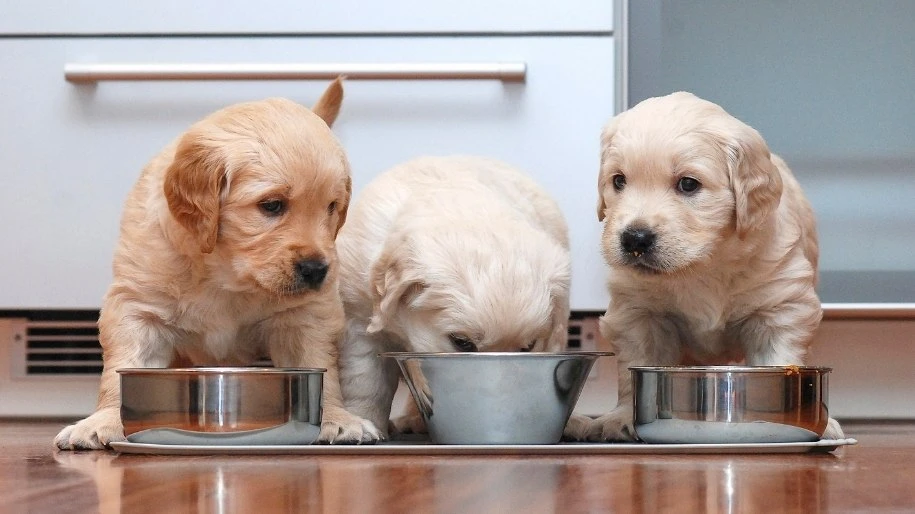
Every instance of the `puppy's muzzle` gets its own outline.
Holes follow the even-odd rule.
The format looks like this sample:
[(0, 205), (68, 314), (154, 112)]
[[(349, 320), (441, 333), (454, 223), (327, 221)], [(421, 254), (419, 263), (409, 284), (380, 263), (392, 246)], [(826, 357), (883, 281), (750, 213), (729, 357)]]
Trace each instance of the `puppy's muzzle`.
[(313, 289), (319, 289), (323, 282), (328, 272), (329, 266), (325, 261), (318, 259), (303, 259), (295, 263), (295, 278), (298, 286)]
[(649, 229), (641, 227), (629, 227), (624, 230), (620, 236), (620, 243), (621, 247), (625, 253), (637, 258), (650, 254), (655, 249), (656, 234)]

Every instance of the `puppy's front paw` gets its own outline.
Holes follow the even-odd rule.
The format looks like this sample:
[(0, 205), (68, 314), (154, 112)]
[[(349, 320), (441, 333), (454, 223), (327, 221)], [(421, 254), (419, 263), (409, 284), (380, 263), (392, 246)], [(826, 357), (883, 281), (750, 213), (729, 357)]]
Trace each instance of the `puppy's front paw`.
[(421, 415), (417, 413), (413, 414), (407, 414), (390, 420), (389, 427), (389, 432), (392, 434), (425, 434), (428, 430), (425, 422)]
[(342, 409), (334, 409), (324, 411), (321, 429), (317, 442), (332, 444), (371, 444), (386, 439), (384, 435), (372, 422), (354, 415)]
[(61, 450), (91, 450), (104, 449), (112, 442), (125, 440), (119, 411), (115, 409), (102, 409), (73, 425), (65, 427), (54, 439), (54, 445)]
[(633, 420), (632, 407), (627, 405), (617, 407), (609, 413), (600, 417), (595, 420), (588, 435), (588, 441), (604, 441), (627, 442), (635, 441), (636, 437), (633, 425)]
[(845, 438), (844, 432), (838, 422), (833, 418), (829, 418), (828, 423), (823, 435), (822, 434), (822, 439), (828, 439), (832, 440), (843, 439)]
[(568, 441), (583, 441), (587, 440), (592, 428), (595, 423), (594, 419), (585, 416), (573, 414), (568, 421), (564, 429), (563, 436), (563, 440)]

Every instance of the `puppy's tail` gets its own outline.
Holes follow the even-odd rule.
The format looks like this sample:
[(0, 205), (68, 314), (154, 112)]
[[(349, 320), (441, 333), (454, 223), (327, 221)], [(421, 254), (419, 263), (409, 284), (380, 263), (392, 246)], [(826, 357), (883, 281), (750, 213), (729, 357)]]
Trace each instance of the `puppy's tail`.
[(332, 82), (311, 110), (325, 121), (330, 128), (339, 114), (344, 95), (342, 83), (345, 77), (341, 75)]

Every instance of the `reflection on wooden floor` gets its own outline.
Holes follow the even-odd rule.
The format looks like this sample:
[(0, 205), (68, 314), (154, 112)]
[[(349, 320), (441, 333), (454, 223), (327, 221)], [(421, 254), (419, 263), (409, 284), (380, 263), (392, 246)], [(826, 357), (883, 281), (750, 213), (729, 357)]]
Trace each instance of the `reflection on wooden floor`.
[(237, 456), (179, 457), (121, 455), (111, 452), (56, 452), (50, 444), (61, 423), (0, 422), (0, 444), (5, 450), (0, 464), (0, 512), (90, 512), (329, 512), (691, 512), (724, 513), (752, 512), (905, 511), (915, 507), (915, 424), (846, 425), (846, 432), (860, 443), (827, 455), (652, 455), (558, 456), (461, 456)]

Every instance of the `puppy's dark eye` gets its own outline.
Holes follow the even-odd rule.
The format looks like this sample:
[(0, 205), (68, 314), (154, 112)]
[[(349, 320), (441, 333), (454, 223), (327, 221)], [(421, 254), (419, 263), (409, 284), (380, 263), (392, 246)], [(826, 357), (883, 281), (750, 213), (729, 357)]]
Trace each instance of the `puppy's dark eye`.
[(612, 177), (612, 181), (614, 189), (618, 192), (623, 190), (626, 184), (626, 178), (624, 174), (618, 173)]
[(464, 352), (477, 352), (477, 346), (469, 339), (467, 337), (455, 334), (450, 334), (449, 338), (454, 347), (459, 351)]
[(286, 209), (286, 204), (283, 200), (277, 199), (271, 199), (260, 202), (258, 205), (262, 212), (270, 216), (278, 216), (284, 213)]
[(694, 178), (690, 177), (683, 177), (678, 180), (677, 186), (677, 190), (683, 193), (689, 194), (695, 192), (700, 189), (701, 185), (699, 181)]
[(334, 201), (328, 205), (327, 210), (328, 214), (333, 214), (337, 209), (337, 203), (338, 202)]

